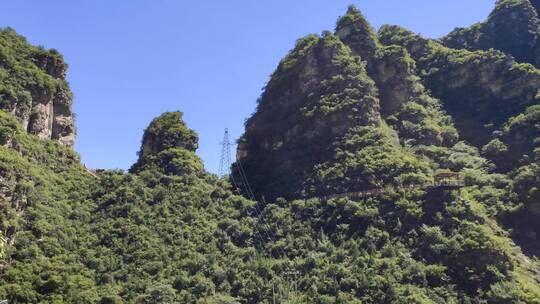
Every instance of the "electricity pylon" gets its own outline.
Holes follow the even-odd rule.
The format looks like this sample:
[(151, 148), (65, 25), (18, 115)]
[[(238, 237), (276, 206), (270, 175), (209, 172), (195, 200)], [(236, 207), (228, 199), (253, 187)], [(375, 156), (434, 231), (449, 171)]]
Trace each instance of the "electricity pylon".
[(221, 156), (220, 161), (218, 174), (221, 177), (225, 175), (229, 175), (230, 171), (231, 163), (230, 149), (231, 145), (229, 137), (229, 133), (227, 127), (225, 130), (223, 141), (220, 143), (222, 146)]

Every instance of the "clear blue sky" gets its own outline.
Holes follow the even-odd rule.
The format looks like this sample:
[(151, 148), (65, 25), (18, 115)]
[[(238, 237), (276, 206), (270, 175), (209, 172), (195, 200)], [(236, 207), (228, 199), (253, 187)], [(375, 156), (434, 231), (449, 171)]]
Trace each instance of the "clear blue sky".
[(295, 40), (305, 35), (333, 29), (336, 19), (345, 12), (350, 3), (361, 9), (376, 29), (383, 24), (398, 24), (429, 37), (439, 37), (458, 26), (466, 26), (484, 20), (494, 6), (494, 0), (303, 0), (231, 0), (227, 1), (173, 0), (79, 0), (14, 0), (3, 1), (0, 13), (0, 27), (10, 26), (26, 37), (31, 43), (57, 49), (63, 54), (69, 66), (68, 79), (75, 96), (78, 134), (76, 148), (87, 166), (93, 168), (128, 168), (135, 161), (143, 131), (152, 118), (165, 111), (182, 110), (189, 126), (198, 132), (200, 139), (198, 154), (202, 157), (208, 170), (217, 172), (220, 150), (219, 143), (227, 126), (233, 138), (242, 135), (244, 121), (254, 110), (258, 96), (279, 61), (294, 45)]

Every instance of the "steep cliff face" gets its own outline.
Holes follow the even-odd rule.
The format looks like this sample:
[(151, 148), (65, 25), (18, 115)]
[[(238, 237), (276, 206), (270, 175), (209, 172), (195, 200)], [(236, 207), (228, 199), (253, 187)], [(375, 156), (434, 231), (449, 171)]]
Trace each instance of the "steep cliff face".
[[(502, 51), (513, 53), (499, 44), (500, 50), (480, 50), (450, 49), (433, 40), (425, 39), (397, 26), (384, 26), (379, 31), (379, 38), (384, 45), (399, 45), (406, 48), (416, 62), (423, 83), (440, 100), (444, 108), (453, 118), (462, 138), (476, 146), (482, 154), (495, 164), (493, 170), (506, 174), (513, 182), (509, 187), (505, 199), (509, 201), (519, 202), (523, 206), (512, 212), (504, 213), (503, 219), (514, 229), (514, 237), (522, 247), (535, 254), (540, 254), (538, 239), (540, 235), (540, 227), (536, 219), (540, 209), (540, 201), (537, 190), (540, 186), (539, 181), (536, 177), (540, 160), (540, 142), (538, 108), (540, 101), (538, 93), (540, 88), (540, 71), (528, 63), (517, 63), (513, 57)], [(503, 11), (515, 6), (531, 11), (530, 4), (526, 1), (500, 1), (496, 10), (501, 22), (507, 22), (516, 16)], [(522, 22), (536, 23), (536, 12), (531, 12)], [(523, 41), (507, 37), (507, 43), (520, 45)], [(528, 37), (529, 41), (535, 37)]]
[(10, 112), (17, 117), (24, 129), (42, 139), (54, 139), (67, 146), (73, 146), (75, 141), (75, 134), (74, 115), (72, 111), (72, 95), (65, 79), (67, 66), (59, 53), (53, 50), (47, 50), (29, 45), (24, 38), (18, 35), (12, 29), (2, 29), (0, 33), (0, 109)]
[[(453, 54), (443, 61), (451, 68), (440, 71), (446, 74), (442, 77), (436, 76), (437, 72), (426, 72), (428, 85), (446, 100), (449, 111), (456, 113), (464, 128), (476, 129), (476, 132), (463, 132), (471, 142), (482, 146), (485, 154), (498, 164), (499, 169), (513, 172), (514, 176), (524, 176), (523, 172), (532, 172), (540, 157), (540, 142), (538, 108), (540, 101), (538, 94), (540, 86), (538, 70), (524, 64), (517, 64), (513, 61), (530, 63), (538, 67), (540, 63), (540, 0), (500, 0), (486, 21), (465, 29), (457, 29), (442, 39), (442, 43), (446, 46), (471, 50), (485, 50), (485, 52), (467, 53), (463, 50), (448, 51), (441, 48), (433, 41), (420, 43), (424, 45), (424, 54), (418, 53), (418, 59), (425, 62), (429, 61), (429, 57), (439, 53)], [(403, 35), (396, 40), (415, 40), (423, 40), (419, 37), (411, 39), (411, 35)], [(424, 68), (429, 69), (435, 68), (428, 63)], [(465, 101), (470, 105), (464, 107)], [(382, 33), (386, 37), (392, 36)]]
[(499, 51), (494, 50), (486, 51), (473, 51), (449, 49), (432, 40), (425, 39), (399, 27), (391, 26), (384, 26), (379, 32), (381, 41), (386, 45), (401, 45), (409, 51), (416, 62), (423, 82), (432, 93), (441, 100), (444, 107), (453, 118), (464, 139), (480, 147), (499, 136), (505, 126), (511, 118), (525, 111), (527, 107), (538, 104), (537, 93), (540, 88), (540, 71), (527, 64), (518, 64), (510, 57)]
[(405, 48), (395, 45), (382, 45), (368, 22), (355, 7), (350, 7), (345, 15), (338, 20), (336, 28), (336, 35), (367, 63), (369, 76), (375, 81), (378, 91), (381, 107), (381, 113), (386, 120), (398, 133), (403, 143), (414, 144), (450, 146), (456, 142), (458, 136), (451, 120), (440, 108), (440, 102), (432, 97), (424, 87), (416, 73), (416, 63)]
[[(400, 46), (383, 46), (369, 24), (356, 8), (350, 7), (346, 15), (338, 20), (335, 34), (325, 33), (322, 37), (309, 36), (299, 41), (296, 46), (277, 68), (259, 101), (257, 112), (246, 122), (246, 132), (240, 141), (238, 157), (253, 181), (256, 194), (272, 198), (276, 196), (297, 197), (374, 188), (386, 183), (403, 182), (408, 178), (423, 180), (428, 174), (429, 164), (414, 160), (415, 154), (420, 157), (426, 149), (417, 149), (413, 154), (405, 148), (415, 145), (426, 147), (451, 147), (457, 143), (458, 135), (451, 118), (444, 113), (438, 100), (430, 96), (416, 75), (416, 65), (407, 50)], [(374, 163), (378, 157), (381, 163)]]
[[(518, 209), (523, 200), (536, 199), (537, 192), (524, 191), (534, 183), (535, 168), (524, 167), (516, 184), (510, 179), (514, 175), (494, 174), (494, 170), (507, 171), (492, 164), (486, 155), (501, 164), (509, 160), (497, 151), (508, 145), (507, 151), (514, 151), (513, 146), (528, 146), (529, 142), (511, 144), (505, 140), (518, 133), (524, 138), (537, 131), (528, 128), (536, 122), (535, 97), (540, 84), (537, 70), (532, 65), (515, 63), (512, 58), (499, 51), (480, 51), (454, 50), (396, 27), (384, 26), (377, 35), (359, 11), (351, 6), (346, 14), (338, 20), (335, 34), (325, 33), (300, 39), (296, 46), (280, 63), (261, 96), (256, 112), (246, 121), (246, 131), (239, 143), (238, 166), (243, 167), (256, 197), (266, 197), (270, 210), (274, 210), (273, 200), (298, 211), (303, 226), (310, 223), (330, 235), (349, 233), (362, 244), (376, 230), (410, 250), (411, 256), (430, 265), (441, 265), (452, 290), (441, 294), (437, 283), (426, 277), (430, 291), (416, 290), (417, 297), (444, 302), (489, 302), (520, 301), (533, 303), (539, 296), (538, 290), (526, 286), (536, 284), (533, 264), (509, 241), (494, 219)], [(467, 184), (458, 191), (448, 191), (437, 187), (407, 186), (428, 184), (437, 170), (442, 168), (460, 171)], [(365, 190), (376, 190), (363, 197), (326, 200), (320, 196)], [(234, 178), (242, 188), (244, 181), (235, 171)], [(276, 197), (303, 199), (288, 203)], [(393, 303), (384, 293), (376, 297)], [(347, 236), (336, 242), (348, 242)], [(318, 206), (308, 212), (309, 206)], [(409, 298), (403, 302), (416, 302)], [(527, 273), (522, 277), (516, 273)]]
[[(299, 40), (295, 48), (280, 64), (259, 101), (257, 111), (246, 123), (246, 132), (240, 141), (238, 156), (255, 186), (256, 195), (264, 195), (268, 198), (283, 197), (300, 197), (333, 191), (366, 188), (397, 176), (407, 170), (415, 167), (407, 157), (390, 172), (384, 166), (368, 169), (376, 154), (384, 160), (401, 153), (398, 138), (381, 117), (375, 82), (369, 77), (363, 59), (355, 54), (337, 36), (326, 32), (322, 37), (310, 36)], [(345, 163), (354, 163), (354, 166), (345, 166)]]
[(538, 17), (538, 8), (540, 7), (538, 1), (522, 0), (498, 0), (495, 8), (486, 21), (475, 25), (469, 28), (458, 28), (442, 39), (443, 44), (449, 47), (458, 49), (481, 50), (488, 50), (492, 48), (500, 50), (512, 56), (519, 62), (526, 62), (540, 67), (540, 21)]
[(350, 47), (357, 55), (367, 62), (370, 70), (377, 51), (381, 47), (376, 34), (371, 26), (360, 11), (355, 6), (350, 6), (348, 9), (346, 14), (338, 19), (336, 26), (335, 33), (340, 39), (344, 43)]

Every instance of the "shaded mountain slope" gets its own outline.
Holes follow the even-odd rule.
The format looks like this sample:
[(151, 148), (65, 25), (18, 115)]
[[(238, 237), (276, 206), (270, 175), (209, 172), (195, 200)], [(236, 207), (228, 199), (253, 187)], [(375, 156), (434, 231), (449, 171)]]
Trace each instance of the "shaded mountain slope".
[(380, 29), (381, 39), (385, 44), (392, 45), (396, 44), (405, 47), (416, 61), (419, 72), (425, 85), (436, 97), (440, 98), (445, 108), (454, 119), (463, 138), (476, 145), (481, 146), (493, 139), (494, 131), (502, 130), (503, 126), (510, 118), (523, 112), (527, 107), (538, 103), (536, 96), (540, 83), (540, 72), (530, 65), (516, 63), (509, 57), (498, 51), (480, 51), (472, 52), (464, 50), (455, 50), (444, 47), (435, 41), (424, 39), (404, 29), (393, 26), (387, 26)]
[(349, 48), (342, 43), (337, 36), (327, 33), (321, 37), (309, 36), (299, 41), (296, 47), (280, 64), (259, 101), (257, 111), (246, 123), (246, 133), (240, 141), (239, 154), (247, 175), (255, 185), (256, 195), (264, 194), (269, 200), (281, 196), (290, 198), (311, 196), (338, 191), (343, 192), (381, 186), (407, 173), (417, 173), (419, 179), (427, 168), (402, 149), (395, 133), (386, 124), (380, 115), (375, 82), (369, 77), (360, 57), (354, 56)]
[(440, 99), (444, 107), (454, 119), (461, 136), (481, 149), (483, 155), (496, 164), (495, 170), (506, 173), (514, 182), (506, 198), (522, 204), (522, 210), (506, 218), (515, 229), (515, 236), (525, 248), (531, 248), (535, 255), (540, 252), (536, 244), (540, 229), (536, 221), (537, 209), (540, 203), (536, 195), (539, 184), (535, 176), (540, 158), (539, 150), (540, 146), (537, 109), (539, 104), (538, 93), (540, 86), (540, 72), (530, 65), (515, 63), (512, 58), (497, 50), (481, 51), (454, 50), (444, 47), (436, 41), (424, 39), (404, 29), (394, 26), (382, 27), (379, 33), (381, 41), (388, 45), (397, 44), (406, 47), (415, 59), (424, 84)]

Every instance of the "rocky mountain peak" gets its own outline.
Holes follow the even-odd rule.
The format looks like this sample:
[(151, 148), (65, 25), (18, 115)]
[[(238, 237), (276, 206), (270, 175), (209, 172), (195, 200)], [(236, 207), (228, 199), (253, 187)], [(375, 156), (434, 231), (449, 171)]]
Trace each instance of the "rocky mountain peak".
[(0, 75), (0, 109), (13, 113), (26, 131), (37, 136), (42, 139), (54, 139), (67, 146), (73, 147), (75, 141), (75, 132), (74, 115), (72, 109), (72, 103), (73, 97), (66, 80), (67, 67), (61, 55), (56, 50), (47, 50), (29, 45), (26, 40), (11, 29), (2, 29), (0, 33), (0, 68), (4, 71)]
[(354, 50), (363, 60), (370, 61), (373, 57), (379, 44), (376, 34), (370, 24), (359, 9), (352, 5), (351, 5), (344, 16), (340, 17), (337, 23), (335, 32), (338, 37), (346, 44)]
[(458, 28), (453, 31), (442, 39), (444, 45), (456, 49), (482, 50), (497, 49), (513, 56), (519, 62), (525, 62), (540, 66), (540, 22), (538, 15), (539, 2), (526, 0), (498, 0), (494, 9), (489, 16), (486, 21), (474, 25), (468, 28)]
[(177, 111), (175, 112), (167, 112), (162, 114), (153, 120), (145, 130), (143, 135), (142, 144), (139, 155), (142, 158), (150, 154), (154, 154), (170, 148), (182, 148), (194, 152), (198, 147), (198, 137), (194, 131), (188, 128), (182, 118), (184, 113)]
[(139, 152), (139, 159), (130, 170), (133, 172), (138, 172), (146, 169), (153, 168), (164, 171), (171, 174), (184, 174), (202, 170), (203, 166), (201, 161), (194, 153), (198, 147), (198, 136), (194, 131), (188, 128), (183, 120), (183, 112), (175, 111), (177, 112), (166, 112), (154, 119), (145, 130), (143, 135), (141, 148)]
[(365, 63), (357, 56), (334, 34), (327, 32), (320, 36), (311, 35), (299, 40), (293, 50), (283, 59), (271, 78), (258, 103), (257, 111), (246, 123), (246, 131), (239, 144), (239, 153), (248, 175), (256, 184), (265, 186), (255, 189), (260, 194), (264, 194), (268, 197), (283, 196), (297, 196), (305, 189), (306, 177), (314, 175), (313, 171), (317, 165), (329, 159), (333, 153), (333, 143), (342, 138), (353, 128), (359, 126), (378, 128), (381, 124), (378, 99), (376, 98), (377, 90), (373, 81), (367, 74)]

